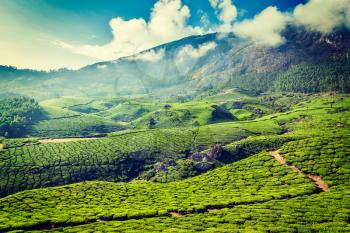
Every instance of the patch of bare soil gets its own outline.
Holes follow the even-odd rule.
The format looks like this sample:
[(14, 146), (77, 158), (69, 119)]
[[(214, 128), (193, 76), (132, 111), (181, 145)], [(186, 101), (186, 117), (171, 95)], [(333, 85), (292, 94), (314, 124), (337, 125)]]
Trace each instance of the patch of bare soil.
[(208, 209), (206, 210), (210, 213), (215, 213), (219, 211), (219, 209)]
[(321, 189), (326, 192), (330, 190), (329, 186), (323, 181), (321, 177), (316, 175), (310, 174), (308, 174), (308, 177)]
[(304, 172), (294, 165), (288, 164), (286, 162), (285, 158), (275, 150), (270, 150), (272, 151), (269, 151), (270, 156), (271, 156), (275, 159), (281, 164), (287, 166), (291, 169), (295, 171), (303, 174), (307, 176), (312, 182), (316, 184), (316, 186), (323, 190), (324, 192), (328, 192), (330, 190), (328, 185), (323, 181), (321, 177), (313, 174), (311, 174)]
[(85, 140), (89, 140), (100, 139), (98, 138), (58, 138), (56, 139), (45, 139), (39, 140), (37, 141), (41, 144), (56, 143), (73, 142)]
[(177, 212), (169, 212), (169, 214), (171, 217), (178, 218), (183, 216), (183, 215)]

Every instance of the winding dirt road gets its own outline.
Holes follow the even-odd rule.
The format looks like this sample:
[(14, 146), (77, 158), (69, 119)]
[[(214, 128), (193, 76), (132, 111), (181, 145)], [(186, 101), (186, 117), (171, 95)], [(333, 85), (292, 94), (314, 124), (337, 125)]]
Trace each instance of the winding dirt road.
[(330, 190), (328, 185), (323, 181), (321, 177), (316, 175), (305, 172), (301, 170), (297, 167), (294, 165), (287, 164), (285, 158), (275, 150), (270, 150), (272, 151), (269, 151), (270, 156), (271, 156), (276, 159), (279, 163), (285, 166), (287, 166), (291, 169), (295, 171), (303, 174), (309, 178), (312, 182), (316, 184), (317, 187), (321, 189), (325, 192), (327, 192)]

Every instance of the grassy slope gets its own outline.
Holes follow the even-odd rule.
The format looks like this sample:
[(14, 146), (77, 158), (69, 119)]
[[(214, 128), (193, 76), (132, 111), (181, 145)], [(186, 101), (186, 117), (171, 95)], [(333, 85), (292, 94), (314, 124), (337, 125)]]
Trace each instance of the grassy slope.
[[(159, 129), (155, 130), (132, 130), (111, 134), (111, 139), (105, 139), (55, 144), (39, 145), (32, 145), (16, 148), (10, 148), (0, 152), (1, 180), (0, 184), (1, 196), (26, 189), (71, 183), (86, 180), (125, 180), (135, 177), (153, 163), (167, 159), (177, 159), (186, 157), (188, 153), (209, 148), (217, 143), (224, 144), (234, 142), (233, 147), (229, 145), (225, 147), (232, 156), (236, 156), (236, 160), (258, 152), (269, 147), (280, 146), (282, 142), (313, 136), (333, 129), (334, 124), (344, 125), (349, 121), (348, 112), (328, 113), (347, 103), (348, 98), (331, 109), (328, 105), (329, 97), (322, 100), (316, 97), (316, 100), (285, 113), (280, 113), (250, 121), (221, 123), (192, 128)], [(241, 147), (246, 144), (259, 149), (237, 152), (237, 146)], [(277, 135), (287, 127), (291, 132), (281, 136)], [(338, 134), (342, 134), (341, 130), (347, 130), (343, 127), (337, 130)], [(139, 167), (136, 172), (131, 172), (135, 166)], [(317, 123), (318, 129), (312, 125)], [(333, 124), (332, 121), (340, 121)], [(250, 138), (241, 141), (246, 137)], [(129, 159), (138, 165), (133, 164)]]
[(103, 133), (106, 133), (118, 130), (125, 128), (124, 127), (110, 119), (90, 113), (90, 112), (107, 110), (109, 105), (108, 104), (112, 105), (121, 100), (115, 99), (94, 100), (93, 98), (73, 97), (66, 97), (62, 98), (44, 101), (40, 103), (47, 117), (47, 119), (40, 121), (33, 126), (29, 136), (44, 137), (81, 137), (95, 135)]
[(46, 189), (40, 189), (23, 192), (1, 199), (2, 213), (2, 229), (11, 226), (16, 227), (41, 224), (49, 222), (53, 224), (62, 223), (81, 223), (88, 220), (113, 217), (118, 218), (125, 216), (129, 217), (136, 216), (164, 215), (171, 211), (186, 212), (200, 212), (209, 207), (213, 208), (247, 203), (262, 202), (274, 199), (282, 199), (316, 192), (315, 186), (309, 182), (307, 178), (300, 174), (295, 174), (292, 170), (282, 167), (265, 153), (263, 153), (209, 172), (202, 175), (181, 181), (162, 184), (138, 181), (127, 183), (114, 183), (95, 182), (81, 183), (68, 186)]
[[(291, 162), (307, 172), (316, 173), (326, 180), (331, 188), (331, 192), (309, 195), (316, 191), (315, 186), (304, 176), (279, 165), (265, 153), (253, 156), (243, 160), (209, 172), (200, 176), (166, 184), (136, 181), (129, 183), (112, 183), (96, 182), (80, 183), (63, 187), (26, 191), (0, 199), (3, 212), (0, 215), (3, 220), (2, 229), (10, 227), (48, 226), (52, 223), (81, 224), (99, 219), (106, 220), (135, 218), (135, 220), (115, 221), (64, 228), (65, 231), (76, 232), (105, 230), (118, 232), (160, 232), (165, 228), (170, 232), (192, 232), (197, 231), (218, 232), (233, 232), (241, 229), (245, 231), (300, 232), (316, 231), (330, 229), (331, 232), (342, 232), (349, 228), (349, 212), (350, 208), (348, 175), (349, 171), (348, 149), (349, 121), (349, 98), (324, 96), (318, 97), (294, 107), (291, 111), (263, 117), (252, 121), (214, 124), (200, 127), (196, 136), (196, 146), (209, 146), (216, 142), (230, 142), (241, 139), (242, 135), (251, 137), (225, 146), (234, 155), (237, 148), (245, 143), (249, 145), (246, 156), (257, 152), (256, 148), (262, 149), (282, 145), (280, 152), (286, 156), (287, 162)], [(163, 216), (174, 210), (192, 213), (177, 219)], [(218, 210), (208, 213), (200, 213), (208, 207), (213, 208), (231, 207), (230, 204), (238, 205), (233, 208)], [(125, 133), (133, 135), (150, 131), (115, 133), (116, 138)], [(285, 135), (277, 136), (282, 129), (289, 129)], [(272, 134), (276, 136), (264, 137), (260, 136)], [(288, 140), (297, 140), (285, 144)], [(290, 199), (290, 196), (302, 196)], [(263, 202), (256, 205), (252, 202)]]
[(128, 180), (137, 176), (139, 172), (143, 171), (146, 166), (167, 158), (176, 159), (184, 157), (186, 150), (190, 150), (193, 143), (193, 132), (189, 130), (165, 130), (155, 130), (132, 133), (125, 133), (119, 136), (95, 140), (86, 140), (82, 141), (53, 144), (47, 144), (31, 145), (8, 149), (0, 152), (0, 175), (1, 179), (0, 184), (1, 196), (22, 190), (34, 188), (64, 184), (86, 180), (92, 180), (96, 179), (113, 181), (116, 180)]
[[(156, 100), (146, 96), (130, 98), (112, 97), (99, 98), (85, 97), (64, 97), (56, 99), (47, 100), (40, 103), (43, 108), (47, 118), (33, 125), (32, 130), (28, 136), (45, 137), (82, 137), (111, 132), (125, 128), (148, 128), (148, 122), (153, 117), (156, 121), (155, 128), (188, 127), (228, 121), (231, 119), (219, 119), (213, 116), (214, 110), (213, 105), (219, 106), (232, 114), (232, 118), (239, 120), (253, 119), (261, 115), (256, 114), (257, 109), (262, 110), (264, 115), (275, 112), (278, 106), (290, 106), (292, 102), (284, 102), (285, 96), (277, 95), (273, 95), (267, 102), (265, 97), (254, 97), (229, 89), (222, 93), (213, 93), (208, 96), (181, 103), (171, 99), (167, 100)], [(233, 101), (241, 101), (243, 106), (237, 109), (232, 104)], [(305, 99), (305, 96), (296, 96), (290, 97), (298, 101)]]
[[(306, 233), (313, 232), (349, 232), (350, 228), (348, 221), (349, 215), (350, 192), (346, 190), (338, 192), (332, 192), (309, 195), (305, 195), (291, 199), (273, 200), (257, 204), (250, 204), (238, 205), (233, 208), (226, 208), (209, 212), (185, 215), (177, 218), (165, 217), (157, 217), (134, 220), (101, 222), (73, 227), (67, 227), (62, 229), (49, 231), (50, 232), (143, 232), (171, 232), (175, 233), (180, 232), (206, 232), (210, 233), (217, 232), (224, 232), (228, 233), (237, 232), (298, 232)], [(38, 231), (29, 231), (32, 232), (40, 232)]]

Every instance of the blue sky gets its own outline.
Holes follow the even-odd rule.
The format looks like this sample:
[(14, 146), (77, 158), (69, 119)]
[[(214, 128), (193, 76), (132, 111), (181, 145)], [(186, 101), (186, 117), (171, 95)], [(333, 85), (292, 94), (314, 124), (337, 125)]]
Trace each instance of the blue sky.
[[(79, 53), (79, 48), (85, 48), (84, 45), (102, 46), (110, 43), (114, 39), (110, 24), (111, 19), (119, 17), (126, 21), (134, 19), (143, 18), (147, 24), (150, 19), (152, 9), (157, 0), (39, 0), (2, 0), (0, 10), (0, 31), (0, 49), (4, 52), (0, 59), (0, 64), (39, 69), (47, 69), (64, 67), (77, 68), (97, 61), (104, 60), (104, 56), (92, 56), (85, 52)], [(231, 2), (237, 9), (236, 21), (252, 18), (269, 6), (276, 6), (281, 12), (292, 11), (299, 3), (305, 3), (307, 0), (235, 0)], [(189, 8), (191, 16), (186, 19), (186, 27), (203, 27), (201, 19), (205, 16), (211, 26), (220, 23), (217, 13), (210, 4), (208, 0), (182, 0), (182, 5)], [(174, 39), (182, 35), (186, 35), (189, 33), (174, 35)], [(165, 38), (172, 40), (171, 36)], [(158, 41), (164, 43), (164, 39)], [(118, 50), (115, 54), (118, 58)], [(156, 41), (148, 44), (153, 45)]]

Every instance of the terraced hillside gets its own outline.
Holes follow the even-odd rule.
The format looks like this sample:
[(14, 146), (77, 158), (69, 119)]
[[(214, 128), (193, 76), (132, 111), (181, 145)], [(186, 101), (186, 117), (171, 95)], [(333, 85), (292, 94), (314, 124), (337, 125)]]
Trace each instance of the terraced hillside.
[[(85, 140), (70, 138), (65, 143), (53, 144), (49, 140), (27, 139), (19, 139), (5, 140), (6, 150), (0, 152), (1, 164), (1, 170), (0, 195), (2, 196), (23, 190), (51, 186), (67, 184), (87, 180), (126, 181), (140, 176), (144, 179), (163, 180), (175, 180), (198, 174), (222, 164), (238, 160), (247, 155), (254, 154), (250, 151), (245, 156), (241, 150), (235, 159), (223, 159), (208, 161), (195, 161), (188, 159), (191, 154), (208, 149), (217, 144), (227, 144), (235, 141), (242, 145), (246, 142), (241, 139), (251, 136), (269, 136), (284, 133), (284, 129), (277, 120), (286, 116), (297, 117), (298, 112), (291, 111), (287, 114), (282, 113), (277, 114), (275, 119), (263, 118), (247, 121), (235, 121), (192, 127), (170, 128), (169, 124), (166, 129), (136, 129), (111, 133), (108, 138)], [(106, 106), (106, 101), (101, 102), (83, 98), (66, 98), (62, 99), (43, 102), (44, 109), (51, 109), (51, 120), (47, 120), (51, 128), (56, 116), (68, 114), (70, 106), (83, 106), (82, 102), (94, 105), (97, 110), (99, 106)], [(170, 161), (177, 161), (175, 172), (161, 171), (156, 167), (162, 166), (159, 162)], [(237, 98), (237, 94), (229, 94), (214, 96), (203, 100), (203, 102), (215, 101), (219, 103), (229, 96)], [(291, 140), (290, 137), (271, 139), (272, 144)], [(77, 124), (74, 118), (63, 118), (73, 125)], [(253, 138), (252, 143), (261, 144), (258, 138)], [(283, 102), (285, 97), (280, 97), (276, 99)], [(259, 102), (250, 100), (250, 105)], [(190, 109), (189, 103), (182, 104)], [(92, 118), (89, 113), (85, 118)], [(67, 132), (74, 129), (67, 127)], [(229, 150), (229, 154), (236, 153)], [(255, 154), (261, 150), (255, 150)], [(91, 122), (98, 125), (98, 122)]]
[[(87, 139), (68, 142), (44, 142), (40, 139), (2, 140), (5, 147), (0, 152), (1, 195), (0, 202), (0, 232), (7, 232), (224, 232), (346, 232), (350, 230), (349, 156), (350, 152), (350, 99), (348, 95), (324, 95), (305, 96), (295, 101), (294, 97), (281, 96), (271, 101), (290, 104), (289, 109), (281, 112), (275, 111), (250, 120), (226, 122), (176, 128), (134, 129), (112, 133), (106, 138)], [(327, 188), (320, 186), (321, 181)]]

